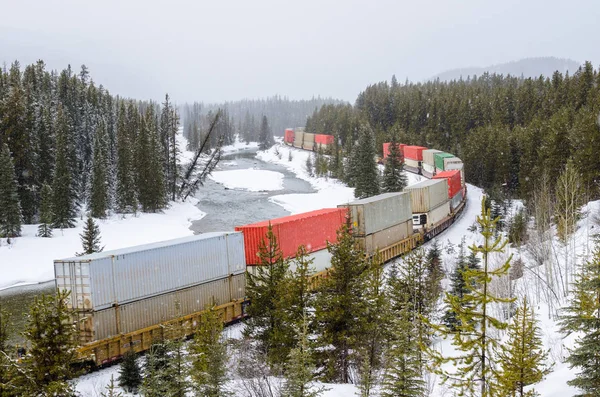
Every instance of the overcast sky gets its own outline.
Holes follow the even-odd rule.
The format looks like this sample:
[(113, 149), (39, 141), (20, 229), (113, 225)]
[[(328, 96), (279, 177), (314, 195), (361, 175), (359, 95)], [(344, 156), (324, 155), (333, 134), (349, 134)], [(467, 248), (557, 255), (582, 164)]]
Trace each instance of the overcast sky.
[(369, 84), (389, 79), (393, 73), (401, 80), (420, 81), (448, 69), (472, 66), (483, 66), (534, 56), (556, 56), (581, 62), (589, 59), (597, 67), (600, 63), (600, 1), (594, 0), (417, 0), (407, 1), (299, 0), (293, 3), (281, 0), (203, 1), (100, 0), (96, 1), (66, 0), (0, 0), (0, 61), (10, 63), (17, 58), (24, 65), (42, 58), (52, 69), (63, 68), (69, 63), (78, 71), (81, 64), (87, 64), (94, 80), (108, 88), (112, 93), (139, 99), (161, 99), (166, 91), (179, 103), (193, 101), (209, 102), (280, 95), (298, 99), (321, 95), (354, 101), (357, 94)]

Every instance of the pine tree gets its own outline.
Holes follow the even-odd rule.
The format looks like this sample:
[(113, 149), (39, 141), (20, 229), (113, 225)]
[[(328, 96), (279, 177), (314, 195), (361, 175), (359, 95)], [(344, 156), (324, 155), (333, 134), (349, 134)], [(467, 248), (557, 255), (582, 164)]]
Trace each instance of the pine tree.
[(567, 383), (583, 391), (579, 396), (596, 396), (600, 387), (600, 374), (598, 370), (600, 366), (600, 357), (597, 353), (600, 348), (600, 246), (597, 245), (591, 258), (584, 263), (574, 283), (569, 307), (565, 308), (561, 321), (562, 332), (568, 335), (574, 332), (579, 332), (583, 335), (577, 338), (575, 347), (569, 351), (569, 356), (566, 360), (570, 367), (580, 369), (575, 378)]
[(123, 359), (120, 365), (119, 374), (119, 386), (129, 393), (136, 393), (142, 382), (141, 371), (137, 361), (135, 352), (129, 350), (124, 354)]
[(75, 210), (76, 206), (75, 201), (75, 192), (73, 188), (73, 170), (71, 166), (71, 159), (72, 155), (71, 146), (68, 141), (69, 135), (68, 127), (66, 117), (63, 112), (63, 108), (59, 106), (56, 121), (56, 162), (52, 186), (53, 198), (53, 203), (52, 207), (54, 216), (54, 220), (53, 224), (55, 228), (69, 228), (74, 227)]
[(163, 161), (164, 157), (162, 147), (160, 143), (156, 127), (153, 106), (147, 108), (145, 116), (141, 118), (140, 129), (136, 145), (136, 182), (138, 194), (138, 198), (144, 212), (156, 212), (162, 209), (166, 204), (166, 198), (165, 177), (163, 165)]
[(40, 219), (40, 224), (38, 228), (38, 237), (52, 237), (52, 222), (53, 218), (52, 205), (52, 189), (48, 184), (44, 184), (41, 191)]
[(110, 383), (106, 386), (106, 391), (101, 393), (101, 397), (123, 397), (123, 394), (119, 392), (116, 390), (116, 386), (114, 382), (114, 377), (111, 375)]
[(91, 216), (97, 218), (105, 218), (109, 205), (109, 193), (108, 174), (109, 165), (108, 161), (106, 129), (104, 123), (100, 122), (97, 127), (94, 142), (94, 154), (92, 168), (92, 176), (90, 200), (90, 208)]
[(503, 395), (514, 397), (523, 397), (533, 395), (533, 390), (525, 392), (524, 387), (538, 383), (550, 372), (550, 368), (545, 364), (548, 354), (543, 348), (543, 342), (541, 338), (541, 331), (537, 323), (533, 310), (527, 303), (527, 299), (524, 297), (522, 305), (518, 307), (514, 318), (508, 329), (508, 342), (500, 347), (498, 355), (502, 371), (499, 377), (499, 388)]
[(375, 158), (376, 153), (375, 149), (372, 129), (367, 125), (363, 124), (360, 131), (358, 145), (355, 153), (357, 164), (356, 175), (354, 176), (355, 182), (355, 197), (360, 198), (365, 198), (379, 194), (379, 175)]
[[(185, 350), (184, 344), (184, 340), (182, 337), (178, 337), (165, 342), (167, 349), (167, 365), (164, 372), (164, 384), (168, 396), (179, 397), (185, 397), (187, 392), (191, 389), (191, 384), (188, 379), (190, 370), (190, 363)], [(173, 332), (177, 335), (179, 335), (183, 332), (176, 327), (170, 331)]]
[(285, 315), (280, 302), (286, 293), (285, 288), (286, 274), (289, 268), (289, 263), (283, 256), (278, 244), (277, 239), (270, 225), (269, 226), (266, 238), (259, 243), (259, 265), (255, 267), (256, 274), (247, 273), (246, 295), (252, 303), (248, 308), (248, 314), (250, 318), (244, 331), (245, 336), (254, 338), (257, 342), (261, 351), (267, 354), (269, 364), (274, 368), (280, 368), (285, 362), (291, 348), (285, 341), (285, 336), (290, 334), (285, 328)]
[(22, 217), (18, 191), (17, 181), (15, 175), (15, 171), (8, 146), (7, 144), (4, 144), (0, 153), (0, 237), (5, 237), (10, 238), (20, 236), (21, 232)]
[(395, 135), (393, 135), (390, 145), (390, 152), (386, 160), (383, 174), (382, 185), (382, 192), (386, 193), (391, 192), (401, 192), (407, 185), (407, 178), (403, 171), (403, 161), (401, 152)]
[(193, 341), (190, 346), (191, 366), (191, 375), (193, 388), (198, 395), (209, 397), (220, 397), (230, 395), (226, 388), (226, 384), (228, 380), (227, 373), (227, 350), (222, 338), (223, 321), (218, 311), (212, 308), (203, 314)]
[(318, 335), (317, 343), (321, 347), (319, 364), (321, 368), (321, 376), (327, 381), (346, 383), (351, 381), (351, 367), (355, 363), (353, 351), (357, 347), (359, 327), (357, 323), (363, 294), (363, 286), (361, 280), (361, 276), (366, 267), (365, 254), (358, 246), (355, 240), (349, 233), (347, 227), (343, 226), (337, 233), (337, 244), (329, 245), (328, 249), (332, 256), (329, 274), (319, 287), (317, 294), (315, 308), (315, 329)]
[(25, 395), (46, 396), (65, 396), (74, 395), (73, 385), (68, 380), (75, 376), (72, 366), (77, 357), (76, 342), (76, 329), (71, 319), (71, 313), (67, 306), (71, 294), (67, 291), (58, 291), (55, 296), (44, 295), (36, 297), (30, 309), (26, 327), (23, 334), (30, 346), (26, 355), (23, 359), (19, 374), (20, 391)]
[(263, 115), (262, 118), (259, 134), (259, 150), (266, 150), (273, 145), (273, 135), (267, 119), (267, 115)]
[(146, 360), (143, 372), (143, 379), (140, 388), (141, 394), (146, 397), (163, 397), (168, 395), (167, 380), (165, 379), (169, 362), (168, 351), (164, 342), (164, 341), (153, 344), (146, 355)]
[[(457, 327), (457, 332), (452, 332), (444, 327), (436, 327), (442, 336), (451, 336), (457, 355), (446, 357), (432, 349), (426, 349), (433, 360), (433, 371), (440, 374), (444, 380), (461, 393), (466, 393), (482, 397), (495, 396), (498, 372), (493, 358), (500, 342), (493, 335), (494, 330), (504, 330), (508, 324), (490, 315), (490, 304), (511, 303), (512, 299), (498, 297), (491, 292), (490, 285), (493, 280), (507, 275), (510, 267), (511, 256), (497, 269), (491, 269), (490, 254), (504, 252), (507, 242), (502, 236), (494, 237), (498, 218), (492, 219), (490, 209), (486, 210), (484, 200), (482, 200), (481, 213), (477, 218), (483, 242), (480, 246), (474, 245), (469, 248), (473, 253), (482, 255), (482, 269), (469, 269), (463, 273), (464, 282), (468, 285), (475, 285), (479, 287), (472, 290), (462, 298), (446, 293), (445, 302), (455, 313), (460, 323)], [(456, 370), (450, 371), (442, 367), (444, 362), (453, 362)]]
[(315, 175), (314, 170), (314, 165), (312, 153), (309, 153), (306, 160), (305, 167), (308, 175), (312, 177)]
[(308, 320), (305, 312), (299, 332), (297, 346), (290, 351), (286, 368), (285, 383), (283, 387), (282, 394), (288, 397), (316, 397), (322, 394), (326, 390), (322, 387), (318, 388), (313, 385), (315, 369), (316, 370), (309, 344)]
[[(465, 249), (465, 239), (463, 238), (460, 245), (457, 263), (450, 277), (450, 290), (449, 294), (458, 298), (458, 302), (465, 304), (469, 304), (464, 299), (465, 295), (470, 293), (477, 285), (467, 285), (464, 278), (464, 273), (468, 270), (479, 270), (479, 259), (472, 251), (469, 256), (466, 256)], [(443, 324), (451, 331), (456, 331), (460, 321), (451, 306), (448, 306), (442, 320)]]
[(412, 312), (408, 291), (404, 291), (404, 296), (395, 296), (393, 303), (396, 307), (396, 315), (392, 321), (392, 328), (391, 345), (386, 354), (386, 363), (381, 390), (381, 397), (423, 397), (427, 395), (426, 387), (422, 375), (421, 353), (418, 339), (414, 337), (416, 329), (413, 322), (414, 316)]
[(90, 214), (89, 213), (82, 233), (80, 235), (83, 247), (83, 251), (76, 255), (86, 255), (102, 251), (104, 247), (100, 247), (101, 242), (100, 229)]
[(442, 261), (441, 250), (439, 246), (438, 240), (434, 240), (430, 248), (427, 252), (428, 274), (428, 282), (432, 297), (434, 301), (439, 298), (443, 290), (441, 284), (441, 282), (445, 275)]
[(122, 102), (120, 108), (117, 127), (117, 172), (116, 191), (117, 197), (116, 201), (117, 207), (117, 211), (121, 213), (135, 212), (137, 208), (137, 201), (135, 191), (133, 152), (132, 132), (128, 130), (127, 116), (124, 103)]
[(15, 382), (13, 370), (14, 368), (14, 363), (9, 354), (10, 348), (8, 343), (9, 337), (10, 316), (7, 310), (2, 305), (0, 301), (0, 397), (9, 397), (18, 396), (18, 386)]

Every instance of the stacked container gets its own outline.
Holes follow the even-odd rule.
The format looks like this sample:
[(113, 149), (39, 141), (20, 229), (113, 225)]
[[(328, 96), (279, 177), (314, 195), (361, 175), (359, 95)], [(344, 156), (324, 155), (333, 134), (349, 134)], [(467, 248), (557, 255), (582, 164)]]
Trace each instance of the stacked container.
[(289, 128), (285, 130), (284, 139), (284, 143), (291, 146), (294, 142), (294, 130), (290, 128)]
[(412, 215), (410, 195), (404, 192), (397, 193), (387, 193), (364, 199), (354, 201), (338, 207), (347, 208), (350, 217), (352, 234), (367, 254), (371, 255), (375, 253), (377, 249), (383, 249), (410, 237), (412, 233), (411, 219)]
[(315, 140), (317, 148), (317, 149), (321, 149), (326, 150), (333, 146), (334, 140), (334, 136), (332, 135), (317, 134), (316, 136), (315, 134)]
[(56, 284), (57, 289), (70, 291), (69, 308), (75, 310), (82, 344), (124, 333), (130, 332), (202, 310), (209, 304), (222, 304), (245, 297), (244, 273), (245, 269), (243, 237), (240, 233), (228, 232), (224, 233), (209, 233), (151, 244), (54, 261)]
[(434, 160), (435, 164), (436, 172), (440, 172), (445, 170), (444, 164), (446, 159), (455, 158), (455, 156), (449, 153), (441, 152), (439, 153), (435, 153), (434, 156)]
[(310, 133), (304, 132), (304, 134), (302, 148), (306, 150), (314, 150), (315, 146), (315, 135), (314, 133)]
[(347, 208), (335, 208), (333, 209), (323, 209), (284, 217), (238, 227), (234, 230), (243, 232), (245, 251), (245, 261), (248, 266), (260, 265), (258, 253), (260, 244), (265, 242), (269, 226), (271, 226), (284, 257), (288, 258), (295, 257), (299, 246), (304, 245), (308, 252), (318, 251), (326, 248), (328, 242), (335, 243), (337, 239), (337, 231), (347, 220)]
[(423, 157), (422, 166), (422, 175), (428, 178), (432, 178), (435, 173), (435, 164), (434, 155), (441, 152), (440, 150), (432, 149), (427, 149), (422, 152)]
[(420, 173), (421, 168), (421, 164), (423, 160), (423, 151), (428, 149), (420, 146), (408, 146), (408, 145), (404, 147), (404, 168), (412, 172), (416, 173)]
[(419, 229), (423, 227), (430, 228), (434, 226), (447, 217), (450, 213), (450, 204), (448, 196), (448, 184), (445, 179), (431, 179), (406, 187), (405, 191), (410, 193), (412, 210), (412, 222), (414, 228)]
[(294, 141), (293, 146), (298, 148), (302, 148), (303, 144), (304, 131), (299, 129), (296, 129), (294, 132)]
[(451, 201), (451, 206), (452, 210), (456, 209), (463, 199), (463, 188), (461, 172), (460, 170), (453, 170), (451, 171), (446, 171), (440, 172), (432, 179), (435, 180), (443, 179), (447, 180), (448, 188), (448, 196)]

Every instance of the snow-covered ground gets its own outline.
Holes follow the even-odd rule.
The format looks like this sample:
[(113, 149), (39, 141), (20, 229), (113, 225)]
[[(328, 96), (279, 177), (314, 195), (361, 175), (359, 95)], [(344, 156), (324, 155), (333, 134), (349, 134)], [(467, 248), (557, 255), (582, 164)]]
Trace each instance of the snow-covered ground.
[(250, 169), (240, 169), (242, 170), (215, 171), (208, 177), (228, 188), (233, 189), (239, 189), (258, 192), (261, 191), (274, 191), (283, 189), (283, 183), (284, 175), (278, 172), (266, 170)]

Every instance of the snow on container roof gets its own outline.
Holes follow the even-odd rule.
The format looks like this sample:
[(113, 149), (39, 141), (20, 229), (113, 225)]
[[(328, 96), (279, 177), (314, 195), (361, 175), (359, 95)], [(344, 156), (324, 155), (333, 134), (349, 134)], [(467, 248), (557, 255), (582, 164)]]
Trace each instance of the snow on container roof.
[(223, 236), (240, 232), (229, 231), (231, 232), (212, 232), (189, 236), (180, 238), (133, 246), (90, 254), (86, 255), (54, 260), (54, 262), (84, 262), (113, 256), (124, 255), (132, 253), (151, 250), (181, 244), (207, 239), (219, 236)]

